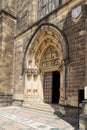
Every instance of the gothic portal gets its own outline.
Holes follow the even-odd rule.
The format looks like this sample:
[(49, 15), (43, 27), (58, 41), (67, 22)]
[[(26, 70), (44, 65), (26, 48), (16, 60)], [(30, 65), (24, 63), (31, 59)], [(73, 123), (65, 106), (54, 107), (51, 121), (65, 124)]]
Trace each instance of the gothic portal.
[(30, 44), (28, 48), (27, 53), (25, 59), (25, 98), (24, 103), (39, 101), (49, 103), (58, 103), (65, 104), (65, 99), (66, 91), (65, 80), (66, 62), (68, 59), (68, 46), (63, 36), (59, 30), (55, 27), (51, 25), (42, 25), (37, 31), (35, 35), (34, 35)]

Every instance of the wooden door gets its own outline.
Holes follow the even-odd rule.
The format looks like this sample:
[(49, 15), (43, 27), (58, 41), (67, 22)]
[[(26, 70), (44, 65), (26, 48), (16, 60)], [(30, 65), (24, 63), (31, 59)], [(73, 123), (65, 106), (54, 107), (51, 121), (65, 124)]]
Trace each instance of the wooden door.
[(52, 73), (50, 71), (49, 73), (45, 73), (44, 78), (43, 90), (44, 94), (44, 102), (48, 103), (52, 103)]

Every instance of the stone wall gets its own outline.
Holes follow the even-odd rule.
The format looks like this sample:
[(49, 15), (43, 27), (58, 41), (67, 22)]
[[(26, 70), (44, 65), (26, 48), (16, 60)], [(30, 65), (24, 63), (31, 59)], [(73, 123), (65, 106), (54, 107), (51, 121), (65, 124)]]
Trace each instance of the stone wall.
[(18, 1), (20, 0), (17, 0), (17, 34), (21, 33), (27, 29), (28, 29), (28, 28), (31, 24), (35, 22), (37, 15), (37, 10), (36, 12), (37, 8), (36, 4), (37, 0), (25, 0), (27, 1), (22, 0)]
[[(10, 94), (12, 99), (12, 96), (14, 92), (14, 68), (13, 70), (14, 64), (14, 40), (16, 25), (15, 27), (16, 23), (16, 20), (14, 16), (12, 15), (16, 13), (9, 14), (12, 12), (10, 10), (10, 13), (8, 9), (9, 7), (6, 0), (5, 4), (3, 0), (2, 2), (2, 9), (0, 13), (0, 97), (3, 97), (1, 98), (0, 99), (0, 103), (5, 102), (6, 104), (6, 100), (9, 100)], [(14, 8), (13, 6), (10, 6), (13, 13)], [(14, 5), (14, 2), (13, 3)], [(7, 98), (6, 97), (7, 95)]]
[(0, 77), (1, 83), (0, 81), (1, 90), (2, 94), (4, 92), (13, 93), (13, 85), (14, 87), (13, 78), (13, 63), (14, 57), (13, 59), (14, 51), (14, 41), (15, 25), (15, 21), (5, 14), (2, 14), (2, 29), (3, 27), (2, 32), (2, 38), (1, 53), (1, 70), (0, 74), (1, 73)]
[(2, 10), (3, 10), (14, 16), (16, 16), (16, 1), (18, 0), (2, 0)]
[[(64, 25), (63, 29), (68, 41), (69, 45), (69, 56), (70, 60), (68, 65), (67, 68), (67, 79), (66, 77), (67, 83), (67, 104), (72, 104), (73, 106), (73, 104), (77, 105), (78, 95), (78, 90), (77, 92), (78, 87), (80, 89), (84, 89), (85, 83), (85, 13), (84, 6), (82, 6), (82, 12), (81, 16), (77, 19), (75, 20), (71, 18), (71, 11), (68, 15), (64, 24)], [(74, 101), (73, 99), (74, 97)]]
[(2, 8), (2, 1), (0, 1), (0, 12)]

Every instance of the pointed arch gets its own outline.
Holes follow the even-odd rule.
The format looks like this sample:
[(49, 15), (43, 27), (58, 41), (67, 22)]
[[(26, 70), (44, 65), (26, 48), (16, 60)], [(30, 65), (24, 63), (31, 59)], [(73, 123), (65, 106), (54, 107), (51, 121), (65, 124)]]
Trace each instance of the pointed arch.
[[(25, 51), (23, 60), (22, 73), (22, 74), (24, 73), (26, 58), (29, 54), (33, 52), (33, 53), (37, 53), (34, 47), (37, 47), (37, 50), (39, 50), (39, 46), (42, 46), (43, 47), (42, 41), (51, 39), (54, 43), (57, 43), (55, 44), (58, 48), (58, 45), (61, 49), (62, 53), (62, 58), (65, 62), (66, 61), (69, 59), (69, 51), (68, 42), (66, 37), (63, 31), (62, 31), (56, 26), (52, 24), (48, 23), (44, 23), (40, 25), (36, 30), (30, 39)], [(45, 42), (44, 46), (46, 44)], [(46, 36), (47, 33), (47, 38)], [(50, 36), (51, 33), (51, 38)]]

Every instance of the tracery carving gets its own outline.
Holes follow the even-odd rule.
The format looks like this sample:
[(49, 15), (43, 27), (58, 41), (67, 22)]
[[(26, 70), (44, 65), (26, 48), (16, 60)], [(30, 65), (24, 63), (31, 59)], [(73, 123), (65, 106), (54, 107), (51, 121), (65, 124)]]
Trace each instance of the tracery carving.
[(45, 51), (43, 55), (42, 56), (40, 63), (40, 69), (46, 69), (55, 67), (59, 65), (60, 64), (60, 60), (58, 52), (58, 50), (57, 50), (52, 46), (50, 45)]

